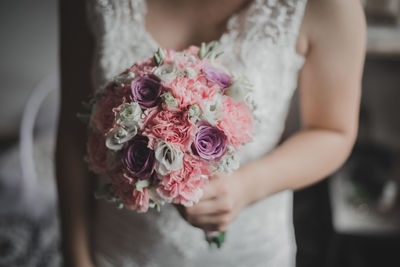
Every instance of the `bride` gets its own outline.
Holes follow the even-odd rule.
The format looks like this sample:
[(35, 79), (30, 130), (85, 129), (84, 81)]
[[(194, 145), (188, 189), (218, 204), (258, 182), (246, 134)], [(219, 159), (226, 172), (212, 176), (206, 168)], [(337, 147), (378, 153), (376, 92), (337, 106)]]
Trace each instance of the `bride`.
[[(314, 183), (336, 170), (346, 159), (356, 138), (362, 72), (365, 50), (365, 23), (361, 3), (356, 0), (220, 0), (147, 0), (62, 0), (60, 4), (61, 16), (61, 69), (62, 103), (58, 131), (57, 154), (57, 176), (62, 228), (64, 258), (66, 266), (88, 267), (133, 266), (294, 266), (295, 249), (291, 214), (292, 210), (292, 191)], [(223, 63), (233, 70), (242, 72), (253, 82), (258, 115), (261, 119), (253, 142), (247, 145), (241, 153), (241, 168), (229, 176), (217, 175), (210, 180), (199, 203), (189, 208), (165, 205), (160, 213), (151, 211), (145, 214), (116, 209), (111, 203), (93, 201), (93, 189), (99, 179), (89, 175), (84, 159), (86, 130), (75, 118), (81, 102), (94, 90), (136, 61), (151, 55), (159, 47), (178, 50), (217, 39), (225, 53), (220, 57)], [(299, 87), (302, 129), (278, 146), (291, 98), (296, 87)], [(226, 242), (221, 250), (208, 250), (202, 230), (228, 230)]]

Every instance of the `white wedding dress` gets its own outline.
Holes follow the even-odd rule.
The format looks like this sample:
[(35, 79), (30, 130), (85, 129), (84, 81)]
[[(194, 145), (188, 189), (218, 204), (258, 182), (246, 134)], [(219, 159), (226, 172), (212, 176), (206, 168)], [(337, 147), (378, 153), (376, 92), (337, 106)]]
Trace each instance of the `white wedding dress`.
[[(228, 229), (225, 245), (219, 250), (210, 250), (201, 230), (193, 227), (183, 220), (173, 206), (164, 206), (160, 213), (153, 210), (145, 214), (140, 214), (126, 210), (118, 210), (113, 204), (97, 200), (96, 215), (93, 226), (93, 256), (97, 267), (169, 266), (177, 267), (206, 266), (215, 267), (234, 266), (253, 267), (262, 266), (271, 267), (275, 266), (284, 267), (294, 266), (295, 246), (292, 219), (292, 191), (283, 191), (245, 208)], [(296, 53), (296, 42), (307, 0), (256, 0), (247, 7), (229, 19), (228, 28), (219, 41), (224, 52), (221, 59), (231, 70), (245, 74), (254, 85), (257, 114), (261, 121), (257, 126), (254, 142), (247, 145), (241, 154), (242, 164), (260, 158), (274, 148), (281, 137), (291, 98), (297, 86), (298, 73), (304, 62), (304, 57)], [(158, 46), (156, 42), (145, 28), (146, 2), (142, 0), (88, 0), (89, 19), (96, 39), (97, 47), (94, 74), (95, 85), (99, 86), (140, 59), (151, 56)]]

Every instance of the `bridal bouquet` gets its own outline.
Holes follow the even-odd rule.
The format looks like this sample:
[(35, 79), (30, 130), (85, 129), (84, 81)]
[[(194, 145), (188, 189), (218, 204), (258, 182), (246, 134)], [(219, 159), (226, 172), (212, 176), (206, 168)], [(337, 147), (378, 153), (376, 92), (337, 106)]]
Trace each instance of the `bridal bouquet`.
[(237, 153), (243, 145), (252, 139), (253, 131), (253, 107), (251, 99), (251, 85), (244, 76), (232, 76), (218, 61), (214, 42), (208, 46), (203, 45), (199, 48), (193, 46), (181, 52), (158, 49), (154, 56), (136, 63), (106, 85), (89, 103), (90, 114), (88, 114), (89, 136), (87, 146), (88, 161), (90, 169), (97, 174), (108, 176), (110, 182), (97, 193), (98, 197), (105, 197), (109, 200), (117, 202), (119, 206), (145, 213), (149, 207), (158, 209), (165, 203), (172, 203), (190, 206), (199, 201), (209, 177), (215, 172), (230, 172), (239, 167)]

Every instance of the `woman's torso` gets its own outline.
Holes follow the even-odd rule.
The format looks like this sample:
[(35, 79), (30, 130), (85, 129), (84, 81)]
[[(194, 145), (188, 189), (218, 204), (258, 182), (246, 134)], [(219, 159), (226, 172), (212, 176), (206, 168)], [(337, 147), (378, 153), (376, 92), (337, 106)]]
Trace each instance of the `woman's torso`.
[[(282, 266), (292, 266), (295, 252), (291, 216), (292, 192), (284, 191), (252, 205), (244, 210), (229, 228), (225, 245), (221, 250), (209, 251), (202, 231), (187, 224), (172, 206), (164, 206), (160, 214), (151, 210), (147, 215), (125, 210), (117, 210), (112, 204), (97, 202), (97, 216), (94, 222), (94, 256), (99, 266)], [(291, 97), (297, 85), (298, 73), (305, 59), (296, 52), (297, 37), (307, 0), (255, 0), (228, 20), (227, 28), (220, 38), (220, 47), (224, 52), (220, 59), (232, 72), (245, 74), (254, 85), (254, 97), (257, 107), (256, 115), (261, 120), (256, 125), (256, 135), (252, 143), (248, 144), (241, 153), (242, 164), (260, 158), (275, 147), (282, 133)], [(146, 2), (142, 0), (89, 0), (89, 17), (97, 43), (96, 58), (93, 70), (95, 85), (99, 86), (137, 61), (152, 55), (158, 44), (145, 28), (146, 10)]]

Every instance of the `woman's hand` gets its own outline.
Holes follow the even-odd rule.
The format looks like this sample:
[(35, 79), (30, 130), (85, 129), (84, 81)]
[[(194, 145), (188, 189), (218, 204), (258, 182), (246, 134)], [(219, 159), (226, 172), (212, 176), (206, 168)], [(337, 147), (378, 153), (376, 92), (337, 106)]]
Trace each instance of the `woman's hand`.
[(228, 175), (219, 173), (210, 178), (209, 182), (204, 189), (204, 194), (200, 201), (192, 207), (187, 207), (179, 206), (178, 209), (185, 220), (186, 220), (192, 225), (207, 231), (226, 231), (228, 226), (237, 216), (242, 209), (248, 205), (247, 197), (241, 186), (241, 180), (238, 172)]

